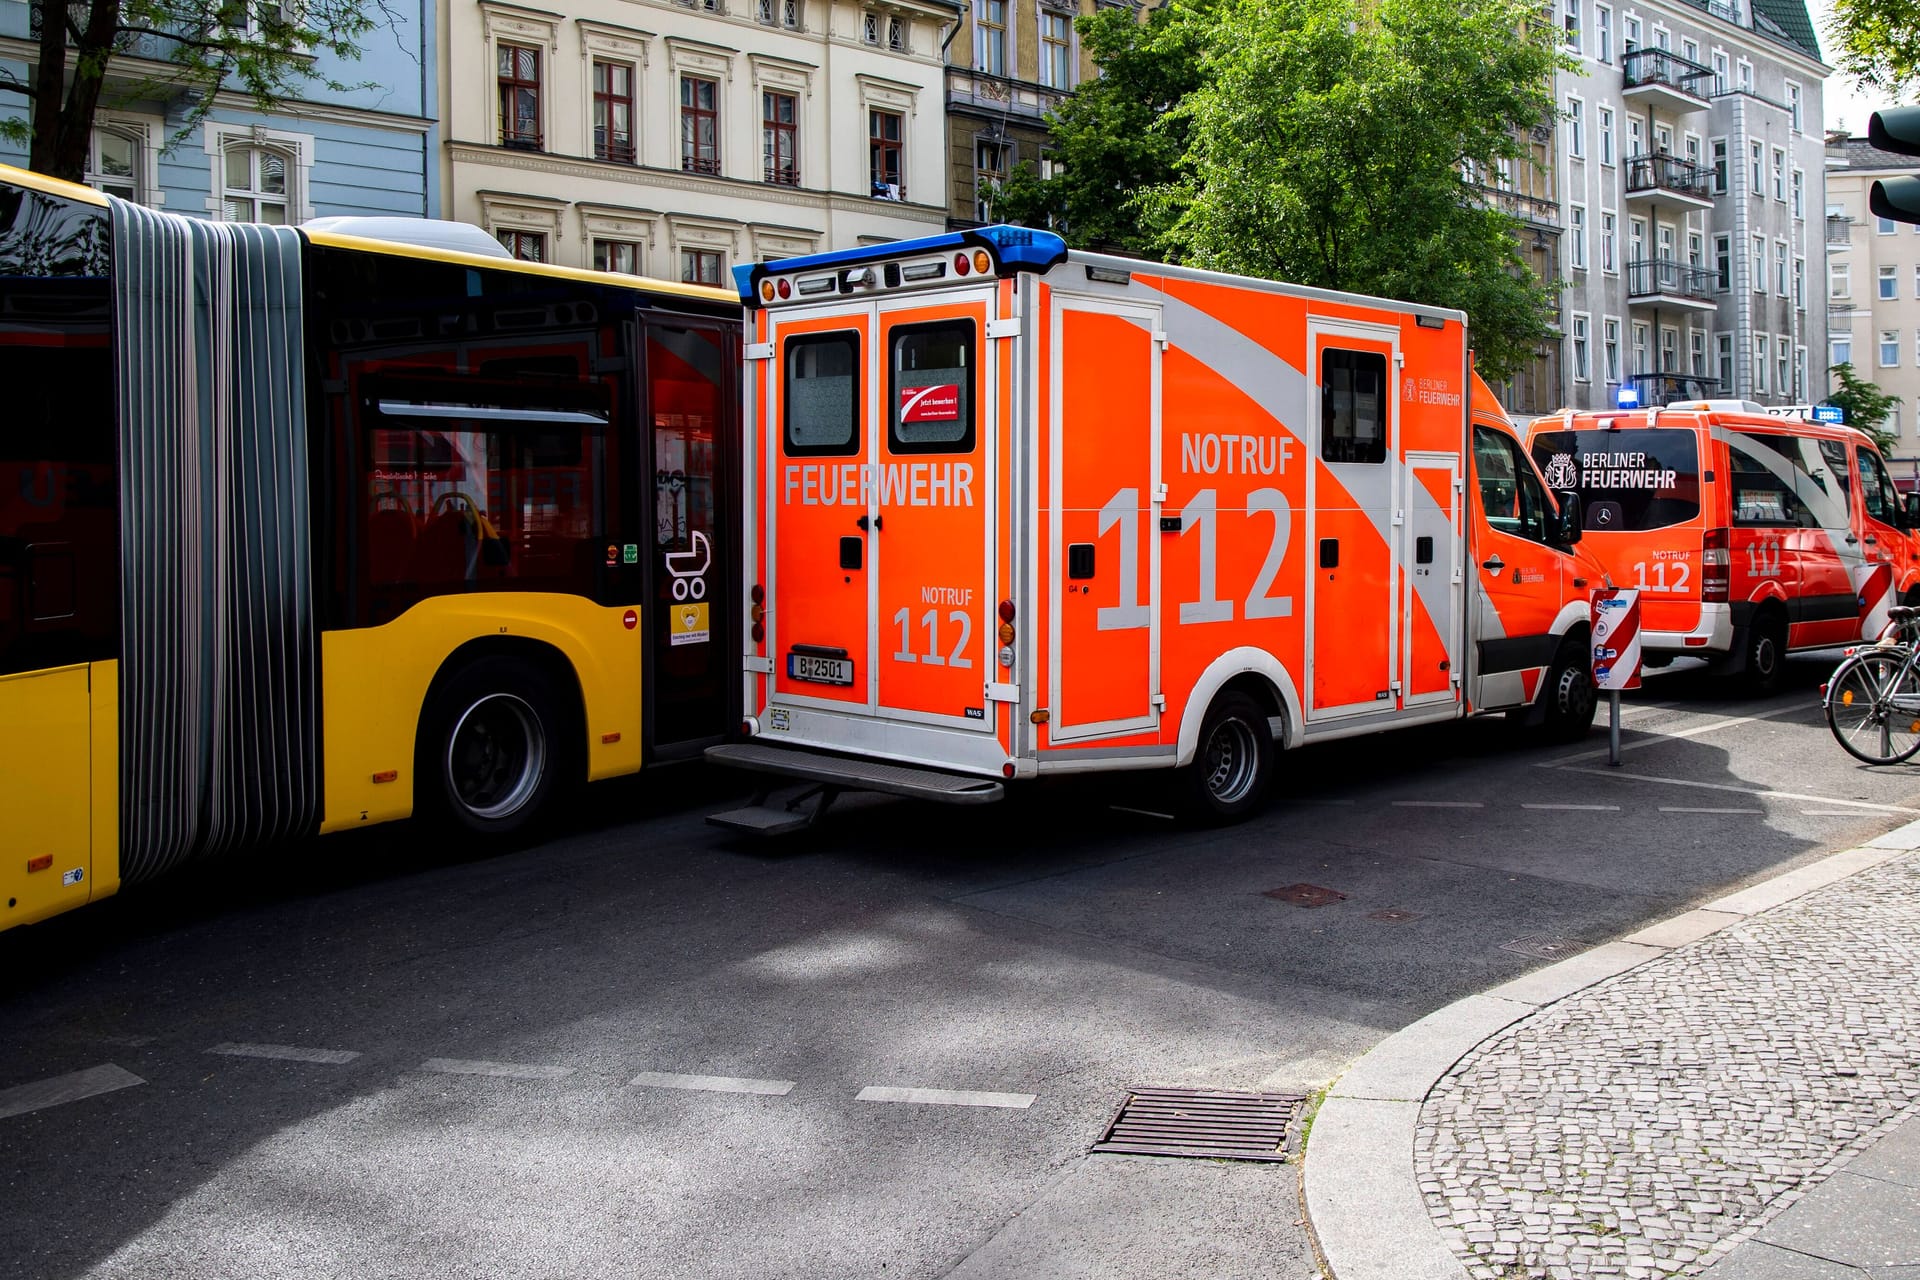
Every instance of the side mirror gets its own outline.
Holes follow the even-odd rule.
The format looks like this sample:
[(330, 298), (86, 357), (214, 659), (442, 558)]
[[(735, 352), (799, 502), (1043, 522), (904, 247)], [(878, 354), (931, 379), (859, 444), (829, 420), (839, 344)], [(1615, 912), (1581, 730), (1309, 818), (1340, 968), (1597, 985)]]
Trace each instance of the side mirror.
[(1575, 491), (1564, 490), (1555, 492), (1559, 501), (1560, 515), (1559, 541), (1568, 548), (1579, 542), (1583, 536), (1584, 513), (1580, 495)]

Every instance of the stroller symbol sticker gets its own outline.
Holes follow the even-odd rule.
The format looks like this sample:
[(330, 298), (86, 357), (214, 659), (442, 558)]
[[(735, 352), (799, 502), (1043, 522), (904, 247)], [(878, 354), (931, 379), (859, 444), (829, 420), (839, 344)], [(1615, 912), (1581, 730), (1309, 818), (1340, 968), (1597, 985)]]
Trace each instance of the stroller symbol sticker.
[(711, 562), (710, 542), (704, 533), (696, 530), (691, 535), (690, 550), (664, 553), (664, 557), (668, 571), (672, 578), (671, 592), (674, 601), (703, 600), (706, 594), (705, 574)]

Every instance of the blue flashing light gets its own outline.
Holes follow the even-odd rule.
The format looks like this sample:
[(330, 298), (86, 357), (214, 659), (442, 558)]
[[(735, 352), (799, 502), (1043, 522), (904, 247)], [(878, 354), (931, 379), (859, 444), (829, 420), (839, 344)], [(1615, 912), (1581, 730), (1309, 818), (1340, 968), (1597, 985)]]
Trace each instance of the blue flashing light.
[(1616, 406), (1621, 409), (1635, 409), (1640, 407), (1640, 397), (1637, 388), (1629, 384), (1620, 386), (1616, 398)]
[(743, 304), (750, 304), (753, 300), (754, 283), (753, 278), (755, 267), (750, 264), (738, 265), (732, 268), (732, 273)]
[(977, 229), (859, 247), (736, 267), (732, 271), (744, 306), (758, 305), (757, 286), (759, 279), (774, 269), (783, 274), (836, 268), (939, 251), (970, 249), (984, 245), (992, 251), (1001, 267), (1045, 270), (1063, 259), (1068, 251), (1063, 239), (1052, 232), (998, 224)]
[(1825, 423), (1844, 424), (1845, 420), (1844, 408), (1839, 405), (1827, 404), (1813, 405), (1812, 412), (1813, 421)]

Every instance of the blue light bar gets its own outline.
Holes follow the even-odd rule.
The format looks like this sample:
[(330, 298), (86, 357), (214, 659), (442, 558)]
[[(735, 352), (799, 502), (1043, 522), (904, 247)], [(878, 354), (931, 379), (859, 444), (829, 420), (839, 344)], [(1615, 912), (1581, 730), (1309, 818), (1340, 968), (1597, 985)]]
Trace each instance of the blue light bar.
[(1817, 422), (1840, 424), (1844, 424), (1845, 420), (1844, 408), (1840, 405), (1826, 404), (1812, 406), (1812, 419)]
[(997, 275), (1004, 276), (1021, 269), (1043, 271), (1063, 260), (1068, 250), (1062, 238), (1051, 232), (1007, 225), (996, 225), (940, 235), (885, 243), (763, 263), (735, 266), (732, 271), (744, 306), (759, 306), (758, 280), (773, 272), (782, 274), (833, 269), (938, 251), (986, 248), (995, 258)]
[(1616, 401), (1617, 407), (1621, 409), (1631, 409), (1638, 408), (1640, 404), (1640, 398), (1638, 389), (1629, 384), (1623, 384), (1617, 392)]

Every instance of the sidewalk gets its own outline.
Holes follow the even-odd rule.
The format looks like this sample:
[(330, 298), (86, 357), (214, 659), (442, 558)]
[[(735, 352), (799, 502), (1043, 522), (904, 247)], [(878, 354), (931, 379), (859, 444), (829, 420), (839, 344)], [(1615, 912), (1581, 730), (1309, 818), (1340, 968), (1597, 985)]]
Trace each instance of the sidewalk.
[(1438, 1011), (1380, 1044), (1333, 1085), (1314, 1122), (1303, 1171), (1308, 1215), (1334, 1280), (1640, 1280), (1704, 1274), (1712, 1280), (1920, 1280), (1920, 822)]

